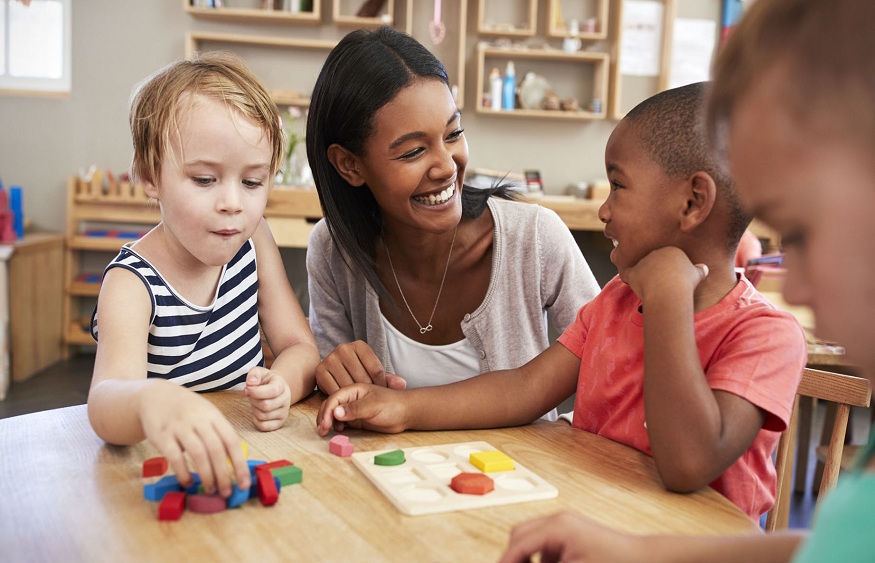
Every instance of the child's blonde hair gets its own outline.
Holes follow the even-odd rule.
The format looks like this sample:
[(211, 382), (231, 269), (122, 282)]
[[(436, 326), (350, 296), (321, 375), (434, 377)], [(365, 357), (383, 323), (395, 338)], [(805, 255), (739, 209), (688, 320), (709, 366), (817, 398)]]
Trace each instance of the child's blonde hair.
[(192, 94), (199, 94), (218, 100), (237, 110), (249, 120), (262, 127), (272, 147), (270, 174), (271, 181), (282, 164), (284, 138), (278, 111), (265, 87), (237, 56), (228, 53), (211, 52), (195, 54), (192, 58), (172, 63), (143, 80), (134, 90), (131, 101), (129, 118), (134, 150), (131, 172), (135, 181), (157, 184), (165, 157), (171, 144), (171, 135), (179, 131), (180, 114), (188, 107)]
[(758, 0), (748, 10), (715, 61), (714, 80), (708, 107), (708, 128), (711, 139), (722, 149), (726, 146), (725, 129), (736, 104), (765, 73), (773, 71), (785, 73), (779, 94), (784, 107), (801, 126), (811, 128), (824, 135), (854, 136), (875, 148), (875, 32), (875, 2), (868, 0)]

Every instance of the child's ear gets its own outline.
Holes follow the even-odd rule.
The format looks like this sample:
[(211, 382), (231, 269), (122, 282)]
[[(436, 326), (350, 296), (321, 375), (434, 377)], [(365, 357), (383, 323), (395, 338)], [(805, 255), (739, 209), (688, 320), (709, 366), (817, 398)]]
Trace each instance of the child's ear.
[(357, 157), (339, 144), (331, 144), (327, 150), (327, 155), (329, 160), (341, 177), (351, 185), (357, 187), (361, 186), (365, 183), (365, 179), (361, 175)]
[(712, 176), (702, 170), (693, 174), (688, 181), (686, 206), (681, 221), (681, 229), (685, 232), (691, 232), (706, 220), (712, 211), (716, 200), (717, 188)]
[(157, 201), (159, 198), (159, 191), (152, 181), (144, 180), (141, 182), (146, 196)]

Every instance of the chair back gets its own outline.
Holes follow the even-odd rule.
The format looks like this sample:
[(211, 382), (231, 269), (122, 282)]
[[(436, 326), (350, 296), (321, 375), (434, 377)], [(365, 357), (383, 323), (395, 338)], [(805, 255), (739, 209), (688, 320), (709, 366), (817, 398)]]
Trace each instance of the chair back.
[[(805, 368), (797, 392), (788, 428), (782, 433), (777, 446), (775, 463), (777, 475), (776, 502), (767, 517), (765, 529), (769, 531), (787, 528), (789, 519), (789, 504), (792, 487), (793, 462), (795, 458), (796, 432), (799, 404), (799, 395), (836, 403), (837, 411), (831, 434), (817, 504), (835, 487), (840, 468), (850, 410), (850, 406), (869, 407), (872, 388), (868, 379), (838, 373)], [(800, 446), (808, 448), (809, 443)]]

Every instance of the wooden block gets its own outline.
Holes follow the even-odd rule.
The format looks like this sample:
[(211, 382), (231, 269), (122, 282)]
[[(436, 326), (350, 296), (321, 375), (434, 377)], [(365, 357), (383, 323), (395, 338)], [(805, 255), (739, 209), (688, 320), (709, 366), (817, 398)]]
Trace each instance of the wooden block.
[(159, 506), (158, 515), (158, 520), (179, 520), (185, 508), (185, 501), (186, 497), (185, 493), (178, 491), (172, 491), (166, 493), (162, 499)]
[(143, 462), (142, 471), (142, 475), (144, 478), (149, 477), (161, 476), (168, 470), (168, 462), (166, 458), (161, 456), (148, 459)]
[(277, 486), (277, 482), (268, 471), (257, 471), (258, 477), (256, 485), (257, 487), (259, 499), (264, 506), (271, 506), (277, 502), (279, 495), (279, 487)]
[(181, 492), (182, 488), (176, 476), (174, 475), (168, 475), (163, 477), (157, 482), (148, 484), (144, 486), (144, 499), (155, 502), (160, 501), (169, 492)]
[(218, 495), (193, 494), (188, 497), (188, 509), (192, 512), (206, 514), (220, 512), (226, 510), (226, 503), (225, 499)]
[(234, 508), (242, 504), (249, 498), (250, 494), (250, 490), (241, 490), (235, 482), (233, 486), (231, 495), (226, 499), (226, 506), (229, 508)]
[(514, 470), (514, 460), (502, 452), (494, 450), (472, 453), (470, 455), (470, 463), (479, 469), (484, 472), (496, 472)]
[(329, 452), (340, 457), (350, 457), (354, 451), (354, 445), (349, 442), (349, 438), (344, 435), (335, 435), (329, 442)]
[(459, 494), (483, 495), (494, 490), (494, 481), (489, 477), (481, 473), (472, 473), (464, 472), (455, 476), (450, 483), (450, 487)]
[(374, 465), (387, 466), (396, 466), (405, 463), (405, 455), (403, 450), (398, 449), (374, 456)]

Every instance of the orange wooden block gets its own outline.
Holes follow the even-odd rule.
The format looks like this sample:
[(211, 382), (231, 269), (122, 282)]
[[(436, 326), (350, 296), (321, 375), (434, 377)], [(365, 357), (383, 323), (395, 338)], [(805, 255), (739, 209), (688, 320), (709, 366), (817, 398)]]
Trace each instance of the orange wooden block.
[(489, 477), (481, 473), (468, 473), (464, 472), (457, 475), (451, 480), (450, 487), (459, 494), (483, 495), (494, 490), (494, 481)]
[(168, 470), (168, 462), (166, 458), (160, 456), (145, 460), (143, 463), (142, 474), (143, 477), (151, 477), (163, 475)]

